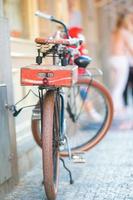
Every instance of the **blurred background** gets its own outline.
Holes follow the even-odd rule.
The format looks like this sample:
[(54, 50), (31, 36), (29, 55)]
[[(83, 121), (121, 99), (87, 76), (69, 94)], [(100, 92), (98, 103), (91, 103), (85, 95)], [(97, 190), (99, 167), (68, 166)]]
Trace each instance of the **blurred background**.
[[(22, 98), (28, 92), (29, 88), (20, 86), (20, 67), (33, 63), (35, 63), (36, 48), (34, 42), (34, 37), (45, 37), (49, 36), (57, 30), (56, 25), (46, 20), (35, 17), (34, 13), (38, 10), (52, 15), (66, 23), (68, 27), (74, 27), (72, 26), (82, 27), (89, 56), (91, 56), (93, 60), (90, 66), (102, 68), (104, 74), (101, 80), (110, 90), (110, 84), (109, 80), (110, 76), (110, 70), (108, 64), (110, 40), (111, 34), (115, 26), (117, 20), (117, 16), (121, 13), (132, 12), (133, 8), (133, 0), (57, 0), (0, 0), (0, 26), (1, 30), (0, 37), (0, 43), (3, 48), (0, 53), (0, 59), (2, 64), (0, 68), (0, 82), (1, 84), (5, 83), (7, 87), (7, 97), (10, 103), (16, 102)], [(10, 133), (4, 141), (10, 140), (7, 144), (4, 143), (1, 145), (8, 146), (8, 156), (11, 156), (11, 162), (9, 167), (7, 169), (7, 161), (5, 161), (3, 157), (0, 157), (0, 162), (4, 164), (0, 168), (6, 167), (5, 173), (2, 170), (0, 182), (0, 188), (2, 188), (3, 193), (7, 192), (18, 178), (21, 177), (36, 164), (37, 160), (40, 155), (40, 150), (36, 146), (32, 138), (30, 127), (31, 109), (25, 111), (14, 121), (12, 116), (8, 115), (9, 121), (9, 129), (6, 131)], [(130, 83), (127, 90), (128, 99), (124, 106), (127, 108), (125, 113), (126, 117), (126, 123), (125, 127), (128, 128), (131, 124), (132, 129), (132, 122), (131, 113), (133, 109), (132, 84)], [(35, 97), (31, 95), (24, 103), (26, 104), (34, 102)], [(113, 124), (115, 128), (119, 128), (118, 122), (120, 124), (122, 120), (116, 119)], [(123, 113), (120, 114), (122, 117)]]
[[(32, 57), (34, 63), (34, 46), (33, 42), (35, 37), (40, 36), (45, 37), (55, 32), (57, 28), (55, 24), (43, 19), (37, 18), (34, 14), (36, 10), (40, 10), (49, 14), (53, 15), (57, 18), (65, 22), (68, 27), (78, 26), (83, 28), (83, 33), (85, 37), (88, 53), (93, 59), (92, 66), (103, 68), (102, 69), (104, 72), (103, 78), (108, 88), (109, 84), (108, 77), (109, 79), (108, 66), (108, 57), (109, 51), (110, 35), (116, 23), (117, 17), (119, 13), (125, 12), (125, 10), (132, 10), (133, 6), (133, 1), (115, 0), (83, 0), (85, 1), (77, 0), (60, 0), (56, 1), (52, 0), (13, 0), (4, 0), (3, 3), (4, 16), (8, 17), (9, 23), (10, 32), (11, 40), (11, 51), (12, 63), (13, 71), (17, 70), (23, 59), (24, 64), (27, 58), (31, 63)], [(14, 80), (19, 82), (19, 75), (17, 78), (17, 72), (14, 72), (15, 74)], [(17, 59), (21, 59), (18, 63)]]

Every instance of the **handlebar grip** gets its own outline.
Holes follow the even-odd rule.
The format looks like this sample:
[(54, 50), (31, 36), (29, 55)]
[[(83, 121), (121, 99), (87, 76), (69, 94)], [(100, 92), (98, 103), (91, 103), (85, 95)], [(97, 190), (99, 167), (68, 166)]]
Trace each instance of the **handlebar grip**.
[(49, 15), (38, 10), (38, 11), (35, 12), (35, 15), (42, 18), (49, 20), (53, 20), (55, 18), (51, 15)]

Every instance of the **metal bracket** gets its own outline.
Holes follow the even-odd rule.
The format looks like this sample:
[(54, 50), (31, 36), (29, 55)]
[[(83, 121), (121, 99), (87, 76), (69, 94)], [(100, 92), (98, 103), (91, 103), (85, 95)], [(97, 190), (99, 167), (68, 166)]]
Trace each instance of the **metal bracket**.
[(21, 108), (18, 110), (17, 110), (15, 105), (13, 105), (5, 104), (5, 108), (9, 110), (13, 115), (15, 117), (20, 113), (23, 108)]
[(10, 111), (13, 112), (14, 112), (14, 111), (16, 107), (17, 106), (13, 105), (5, 104), (5, 108)]
[(86, 161), (85, 156), (85, 152), (79, 151), (81, 152), (76, 152), (72, 154), (72, 161), (75, 163), (85, 163)]

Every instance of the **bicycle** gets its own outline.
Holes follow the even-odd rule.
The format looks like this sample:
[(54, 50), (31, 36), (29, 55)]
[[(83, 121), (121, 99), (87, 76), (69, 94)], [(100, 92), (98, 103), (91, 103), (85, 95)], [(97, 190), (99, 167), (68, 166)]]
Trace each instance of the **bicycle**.
[[(36, 15), (60, 24), (63, 26), (66, 35), (66, 39), (40, 38), (36, 38), (38, 56), (36, 58), (37, 65), (33, 65), (29, 67), (25, 67), (21, 68), (21, 84), (27, 86), (38, 86), (39, 100), (33, 110), (32, 121), (32, 130), (33, 136), (36, 142), (42, 149), (43, 171), (45, 192), (48, 200), (53, 200), (56, 198), (58, 185), (59, 171), (59, 159), (61, 159), (66, 169), (65, 164), (61, 157), (64, 156), (68, 156), (72, 157), (73, 154), (79, 151), (84, 151), (88, 150), (97, 144), (104, 136), (107, 132), (111, 124), (113, 115), (113, 107), (112, 100), (108, 91), (102, 84), (93, 79), (93, 75), (86, 68), (90, 61), (90, 57), (80, 56), (75, 58), (73, 54), (74, 50), (71, 46), (78, 46), (82, 43), (77, 39), (69, 38), (68, 31), (65, 24), (51, 16), (37, 11)], [(94, 108), (101, 118), (94, 123), (92, 119), (92, 129), (88, 127), (90, 134), (88, 134), (88, 131), (84, 131), (80, 126), (84, 125), (80, 122), (81, 117), (83, 122), (85, 118), (84, 114), (88, 105), (88, 109)], [(77, 134), (70, 134), (67, 136), (65, 125), (69, 124), (65, 121), (70, 119), (73, 124), (78, 126)], [(42, 59), (48, 57), (52, 57), (52, 66), (42, 65)], [(78, 69), (85, 69), (85, 73), (79, 73)], [(70, 172), (68, 169), (70, 176), (70, 183), (73, 183)], [(65, 87), (68, 88), (65, 92), (61, 89)], [(95, 95), (95, 101), (90, 99)], [(96, 99), (96, 90), (98, 95)], [(91, 101), (93, 105), (89, 106)], [(88, 93), (90, 97), (87, 97)]]

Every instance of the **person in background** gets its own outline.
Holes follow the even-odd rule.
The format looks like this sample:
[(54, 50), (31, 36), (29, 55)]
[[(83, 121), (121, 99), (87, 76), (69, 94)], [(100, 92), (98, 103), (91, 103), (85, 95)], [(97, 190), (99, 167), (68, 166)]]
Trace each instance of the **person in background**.
[[(129, 105), (129, 97), (128, 90), (130, 90), (130, 95), (131, 95), (130, 97), (132, 101), (132, 107), (133, 105), (133, 55), (130, 55), (129, 53), (129, 73), (128, 78), (124, 91), (123, 95), (124, 101), (125, 106), (128, 107)], [(129, 16), (131, 19), (132, 26), (130, 32), (131, 30), (131, 37), (133, 37), (133, 12), (129, 13)]]
[(129, 97), (128, 90), (130, 90), (131, 100), (132, 98), (132, 105), (133, 103), (133, 58), (132, 58), (129, 64), (129, 73), (127, 82), (123, 93), (124, 103), (127, 108), (129, 105)]
[(129, 68), (128, 55), (133, 55), (133, 39), (131, 36), (130, 30), (132, 26), (131, 20), (128, 14), (122, 14), (120, 15), (119, 15), (117, 20), (115, 29), (112, 31), (110, 47), (110, 56), (109, 61), (111, 81), (111, 90), (112, 98), (114, 103), (115, 117), (120, 117), (122, 112), (123, 110), (124, 112), (123, 92), (124, 92), (125, 86), (127, 82), (129, 72)]

